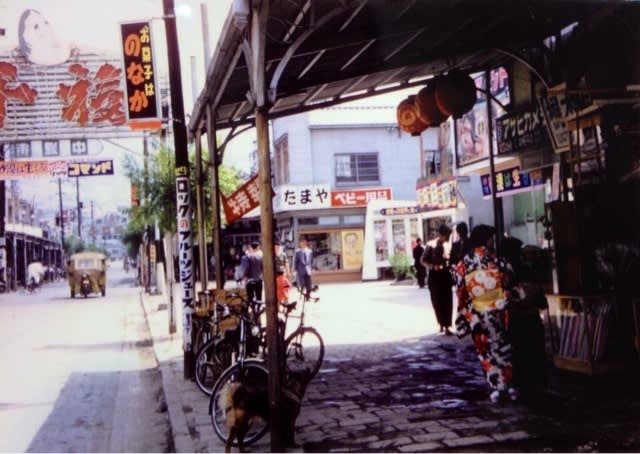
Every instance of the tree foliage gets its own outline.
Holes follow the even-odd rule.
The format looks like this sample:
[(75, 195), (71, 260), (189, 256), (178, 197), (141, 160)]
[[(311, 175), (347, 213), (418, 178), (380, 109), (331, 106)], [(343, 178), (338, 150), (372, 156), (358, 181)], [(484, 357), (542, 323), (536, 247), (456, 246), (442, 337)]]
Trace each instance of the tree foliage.
[[(129, 223), (122, 240), (126, 245), (130, 256), (135, 255), (143, 238), (145, 225), (157, 225), (162, 232), (175, 233), (177, 216), (176, 207), (175, 166), (175, 155), (172, 150), (162, 146), (148, 156), (148, 179), (145, 187), (144, 166), (130, 156), (126, 157), (124, 165), (126, 175), (137, 188), (140, 200), (140, 206), (132, 207), (129, 211)], [(202, 150), (205, 217), (206, 224), (205, 229), (207, 239), (211, 238), (211, 221), (212, 217), (211, 198), (211, 175), (209, 171), (209, 157), (208, 150)], [(228, 195), (236, 189), (242, 181), (239, 172), (233, 168), (222, 165), (219, 169), (219, 179), (221, 191), (224, 195)], [(191, 199), (194, 235), (198, 228), (195, 218), (196, 190), (195, 151), (190, 150), (190, 167)]]

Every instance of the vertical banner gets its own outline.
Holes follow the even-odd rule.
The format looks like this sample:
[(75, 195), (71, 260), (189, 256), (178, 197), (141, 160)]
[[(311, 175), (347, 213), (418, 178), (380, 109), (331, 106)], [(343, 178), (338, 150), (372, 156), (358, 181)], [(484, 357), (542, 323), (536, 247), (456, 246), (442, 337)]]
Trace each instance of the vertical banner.
[(363, 255), (363, 230), (346, 230), (341, 232), (343, 261), (343, 270), (358, 270), (362, 267)]
[(189, 186), (188, 168), (176, 168), (177, 215), (178, 252), (180, 279), (182, 288), (183, 336), (183, 348), (185, 352), (191, 351), (191, 329), (192, 325), (191, 320), (195, 297), (195, 289), (194, 284), (192, 243), (191, 210)]
[(123, 53), (123, 61), (126, 90), (127, 107), (126, 111), (130, 127), (159, 128), (161, 124), (158, 87), (157, 86), (152, 45), (150, 23), (144, 22), (124, 23), (120, 24)]

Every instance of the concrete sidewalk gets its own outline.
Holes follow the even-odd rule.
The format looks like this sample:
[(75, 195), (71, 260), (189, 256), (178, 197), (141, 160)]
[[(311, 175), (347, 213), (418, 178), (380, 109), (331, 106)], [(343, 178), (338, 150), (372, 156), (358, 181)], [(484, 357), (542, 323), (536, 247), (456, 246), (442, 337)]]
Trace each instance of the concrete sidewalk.
[[(387, 342), (327, 343), (324, 366), (309, 386), (296, 427), (296, 440), (304, 452), (338, 452), (513, 451), (541, 452), (562, 451), (640, 451), (640, 395), (637, 375), (595, 378), (558, 371), (549, 367), (550, 384), (546, 391), (528, 400), (493, 405), (487, 397), (487, 389), (470, 341), (436, 335), (425, 335)], [(163, 297), (144, 295), (142, 299), (161, 370), (176, 452), (218, 452), (224, 449), (213, 430), (207, 410), (209, 398), (198, 390), (194, 382), (184, 380), (181, 329), (172, 337), (168, 335), (168, 315)], [(351, 330), (362, 339), (375, 330), (369, 326), (363, 327), (357, 317), (348, 316)], [(361, 294), (379, 293), (388, 283), (363, 284), (359, 286)], [(420, 290), (388, 287), (385, 298)], [(250, 447), (252, 451), (269, 451), (269, 436)], [(323, 292), (330, 293), (330, 285), (324, 285)], [(337, 287), (339, 294), (349, 287)]]

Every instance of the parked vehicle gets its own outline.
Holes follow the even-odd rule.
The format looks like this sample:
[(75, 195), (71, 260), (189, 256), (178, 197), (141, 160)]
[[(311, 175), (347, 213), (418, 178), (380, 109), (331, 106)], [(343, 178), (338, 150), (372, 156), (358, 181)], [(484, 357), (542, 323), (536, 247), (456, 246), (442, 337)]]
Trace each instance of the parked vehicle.
[(106, 267), (107, 269), (106, 257), (104, 254), (95, 252), (84, 252), (72, 255), (68, 261), (68, 280), (70, 288), (70, 295), (72, 299), (78, 294), (87, 297), (93, 293), (101, 293), (102, 297), (106, 295)]

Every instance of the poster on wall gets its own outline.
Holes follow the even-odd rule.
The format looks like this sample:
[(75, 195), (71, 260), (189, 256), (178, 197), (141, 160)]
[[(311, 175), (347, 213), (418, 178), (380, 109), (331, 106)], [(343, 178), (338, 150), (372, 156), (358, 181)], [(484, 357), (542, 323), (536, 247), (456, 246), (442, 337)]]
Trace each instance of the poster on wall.
[(4, 36), (0, 37), (0, 141), (8, 142), (81, 138), (117, 138), (137, 136), (140, 132), (132, 131), (127, 124), (127, 100), (123, 81), (127, 73), (123, 66), (117, 26), (121, 21), (160, 15), (161, 4), (156, 7), (136, 2), (113, 0), (108, 7), (97, 6), (94, 2), (69, 1), (68, 7), (60, 8), (57, 2), (38, 0), (22, 0), (18, 2), (4, 2), (1, 6)]
[(388, 251), (388, 245), (386, 225), (386, 221), (374, 221), (374, 233), (376, 252), (376, 261), (379, 262), (385, 261), (389, 258)]
[[(485, 87), (485, 73), (481, 73), (472, 75), (478, 89), (483, 90), (477, 92), (477, 101), (473, 108), (455, 122), (457, 148), (456, 152), (457, 160), (457, 166), (461, 167), (481, 161), (488, 158), (489, 148), (488, 107), (484, 93)], [(505, 106), (510, 102), (509, 83), (509, 75), (504, 66), (490, 71), (490, 84), (492, 96)], [(492, 118), (503, 115), (505, 112), (496, 102), (492, 102)]]
[(455, 177), (451, 177), (443, 179), (436, 179), (425, 182), (419, 182), (416, 188), (417, 202), (418, 212), (430, 211), (451, 208), (456, 208), (458, 203), (457, 198), (457, 183)]
[(362, 230), (344, 230), (341, 232), (342, 248), (342, 264), (344, 270), (358, 270), (362, 267), (363, 251), (363, 246), (364, 238)]

